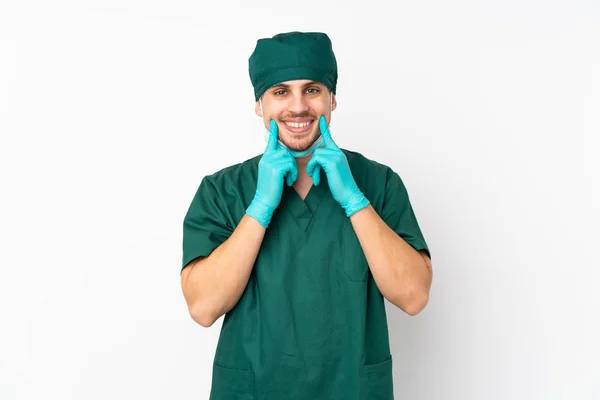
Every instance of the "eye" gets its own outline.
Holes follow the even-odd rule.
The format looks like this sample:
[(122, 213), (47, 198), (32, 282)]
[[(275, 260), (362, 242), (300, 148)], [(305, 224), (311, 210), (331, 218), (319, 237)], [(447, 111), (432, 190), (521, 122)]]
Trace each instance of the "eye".
[(319, 89), (317, 88), (310, 88), (306, 90), (309, 94), (315, 94), (319, 92)]
[(278, 90), (272, 93), (276, 96), (279, 96), (286, 92), (285, 90), (281, 89), (282, 90)]

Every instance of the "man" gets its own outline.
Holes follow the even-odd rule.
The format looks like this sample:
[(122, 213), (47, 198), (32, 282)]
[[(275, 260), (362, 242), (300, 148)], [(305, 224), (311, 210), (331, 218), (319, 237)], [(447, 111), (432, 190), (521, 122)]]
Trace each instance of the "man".
[(249, 60), (249, 70), (256, 101), (256, 114), (262, 118), (268, 131), (268, 144), (263, 154), (205, 177), (202, 181), (184, 220), (182, 288), (192, 318), (203, 327), (211, 326), (220, 316), (225, 315), (213, 365), (211, 399), (297, 399), (318, 400), (393, 399), (392, 366), (384, 298), (411, 315), (418, 314), (427, 304), (432, 276), (429, 250), (420, 230), (405, 188), (399, 176), (388, 167), (370, 160), (355, 152), (339, 149), (327, 127), (336, 104), (337, 64), (328, 35), (321, 33), (290, 32), (259, 40)]

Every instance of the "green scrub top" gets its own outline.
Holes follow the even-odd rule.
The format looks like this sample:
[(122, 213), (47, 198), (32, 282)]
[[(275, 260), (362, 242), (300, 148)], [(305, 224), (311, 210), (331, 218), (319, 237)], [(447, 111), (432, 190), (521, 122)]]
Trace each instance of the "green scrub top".
[[(366, 259), (350, 221), (339, 204), (332, 197), (325, 173), (321, 171), (321, 184), (312, 187), (305, 200), (286, 184), (280, 205), (275, 212), (266, 233), (245, 291), (236, 306), (225, 315), (213, 364), (211, 400), (283, 400), (287, 399), (326, 400), (393, 400), (392, 364), (384, 300), (370, 272)], [(232, 234), (255, 195), (259, 156), (229, 167), (203, 179), (184, 220), (183, 241), (183, 267), (199, 256), (206, 257)], [(391, 168), (368, 159), (358, 153), (344, 150), (355, 181), (378, 214), (388, 225), (415, 249), (429, 251), (410, 203), (407, 191), (400, 177)]]

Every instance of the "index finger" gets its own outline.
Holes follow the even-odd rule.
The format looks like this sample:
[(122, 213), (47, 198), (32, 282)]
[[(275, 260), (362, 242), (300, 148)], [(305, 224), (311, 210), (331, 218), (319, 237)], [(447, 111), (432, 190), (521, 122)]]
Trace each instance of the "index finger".
[(275, 121), (271, 119), (270, 122), (270, 128), (269, 130), (270, 134), (266, 150), (275, 151), (278, 147), (278, 127)]
[(321, 116), (319, 121), (319, 125), (322, 137), (323, 137), (323, 141), (326, 147), (331, 148), (338, 148), (337, 144), (334, 141), (331, 136), (331, 134), (328, 128), (326, 120), (324, 116)]

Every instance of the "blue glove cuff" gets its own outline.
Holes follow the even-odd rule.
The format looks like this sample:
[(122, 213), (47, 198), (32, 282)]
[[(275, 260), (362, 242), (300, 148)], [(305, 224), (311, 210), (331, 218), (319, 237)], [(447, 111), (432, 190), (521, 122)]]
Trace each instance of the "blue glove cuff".
[(356, 185), (350, 197), (342, 206), (346, 213), (347, 217), (351, 216), (357, 212), (367, 207), (371, 203), (364, 195)]
[(267, 228), (271, 220), (273, 213), (272, 208), (266, 205), (255, 198), (254, 198), (251, 203), (246, 210), (246, 214), (256, 219), (263, 227)]

